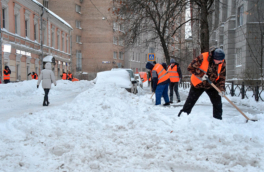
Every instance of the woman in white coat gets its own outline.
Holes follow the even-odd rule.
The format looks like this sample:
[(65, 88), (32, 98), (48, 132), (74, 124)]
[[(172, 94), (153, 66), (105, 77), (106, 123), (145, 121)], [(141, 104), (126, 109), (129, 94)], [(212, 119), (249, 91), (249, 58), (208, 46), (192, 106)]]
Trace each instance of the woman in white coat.
[(43, 104), (43, 106), (47, 106), (49, 105), (48, 96), (49, 91), (51, 87), (51, 85), (53, 82), (56, 87), (56, 82), (54, 74), (52, 70), (51, 69), (51, 63), (46, 63), (45, 65), (45, 69), (41, 71), (41, 73), (38, 79), (37, 88), (38, 88), (41, 81), (42, 81), (42, 88), (44, 89), (45, 93)]

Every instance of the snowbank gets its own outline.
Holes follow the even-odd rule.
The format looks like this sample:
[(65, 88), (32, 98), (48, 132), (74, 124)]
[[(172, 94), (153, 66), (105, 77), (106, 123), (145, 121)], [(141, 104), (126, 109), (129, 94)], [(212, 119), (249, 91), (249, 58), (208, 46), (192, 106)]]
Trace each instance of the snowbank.
[(97, 73), (96, 84), (103, 84), (110, 85), (108, 84), (115, 85), (116, 85), (122, 88), (131, 88), (132, 86), (130, 79), (129, 73), (127, 71), (123, 70), (119, 70), (117, 71), (109, 71), (101, 72)]
[[(257, 172), (264, 171), (264, 138), (263, 134), (264, 126), (263, 111), (259, 115), (259, 121), (245, 123), (245, 119), (236, 111), (234, 111), (224, 103), (224, 112), (222, 121), (217, 120), (212, 117), (212, 106), (206, 94), (202, 95), (192, 112), (189, 116), (183, 114), (179, 119), (176, 115), (182, 107), (170, 107), (154, 106), (151, 100), (149, 88), (142, 90), (140, 95), (131, 94), (116, 85), (110, 86), (101, 81), (93, 87), (79, 94), (72, 102), (52, 110), (47, 110), (18, 118), (13, 118), (0, 125), (0, 171), (8, 171), (31, 172), (39, 171), (44, 172), (71, 171), (160, 171), (183, 171), (192, 172), (223, 171), (242, 172), (240, 171)], [(180, 89), (183, 98), (189, 91)], [(102, 76), (110, 76), (106, 74)]]

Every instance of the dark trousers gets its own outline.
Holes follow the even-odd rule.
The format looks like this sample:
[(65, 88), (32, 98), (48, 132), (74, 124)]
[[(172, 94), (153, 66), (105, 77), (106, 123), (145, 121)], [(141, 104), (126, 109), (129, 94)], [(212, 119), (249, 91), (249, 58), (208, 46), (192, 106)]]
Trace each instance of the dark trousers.
[(10, 83), (10, 80), (4, 80), (4, 82), (5, 84)]
[(49, 101), (48, 102), (48, 98), (49, 90), (51, 89), (44, 89), (45, 94), (43, 104), (46, 104), (47, 105)]
[(173, 102), (173, 89), (175, 91), (177, 99), (180, 100), (180, 95), (178, 91), (178, 82), (170, 82), (169, 89), (170, 87), (170, 101)]
[(204, 91), (206, 92), (210, 99), (212, 104), (213, 104), (213, 117), (218, 119), (222, 119), (222, 106), (221, 95), (220, 97), (218, 93), (214, 88), (206, 89), (198, 89), (193, 86), (192, 85), (187, 99), (183, 107), (182, 111), (188, 113), (186, 114), (190, 114), (193, 107), (198, 99)]
[(170, 84), (159, 84), (156, 89), (155, 93), (156, 97), (156, 104), (154, 105), (158, 105), (161, 104), (161, 97), (163, 97), (165, 101), (165, 103), (169, 103), (168, 90), (168, 85)]

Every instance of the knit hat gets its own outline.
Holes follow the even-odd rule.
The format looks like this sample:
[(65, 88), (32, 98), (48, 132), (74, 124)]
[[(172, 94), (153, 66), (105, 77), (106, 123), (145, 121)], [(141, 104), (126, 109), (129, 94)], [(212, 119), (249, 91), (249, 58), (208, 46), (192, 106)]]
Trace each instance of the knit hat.
[(172, 58), (171, 57), (170, 63), (176, 63), (176, 61)]
[(146, 67), (147, 69), (152, 70), (155, 65), (153, 62), (147, 62)]
[(216, 51), (213, 52), (213, 59), (217, 60), (221, 60), (225, 59), (225, 54), (223, 50), (218, 48), (214, 50)]

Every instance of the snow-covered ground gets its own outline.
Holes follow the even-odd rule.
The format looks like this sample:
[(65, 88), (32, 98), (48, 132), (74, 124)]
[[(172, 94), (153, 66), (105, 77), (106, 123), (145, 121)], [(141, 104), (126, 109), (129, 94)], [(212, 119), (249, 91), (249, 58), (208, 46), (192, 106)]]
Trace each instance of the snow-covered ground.
[[(0, 171), (7, 172), (58, 172), (63, 171), (67, 172), (92, 171), (127, 171), (131, 172), (154, 171), (171, 171), (204, 172), (211, 171), (242, 172), (246, 171), (251, 172), (264, 171), (264, 119), (263, 114), (264, 106), (263, 102), (256, 103), (253, 99), (242, 100), (230, 97), (249, 117), (258, 119), (258, 121), (245, 123), (245, 118), (225, 100), (223, 100), (223, 121), (217, 120), (212, 117), (212, 106), (207, 95), (203, 94), (198, 101), (192, 112), (189, 116), (182, 114), (181, 118), (176, 117), (181, 107), (170, 107), (154, 106), (149, 89), (146, 87), (136, 95), (128, 93), (125, 89), (120, 88), (115, 85), (96, 84), (86, 81), (77, 82), (59, 81), (57, 87), (52, 87), (50, 94), (51, 105), (47, 107), (42, 107), (43, 95), (43, 89), (36, 89), (36, 81), (26, 81), (21, 83), (4, 85), (0, 83), (0, 102), (1, 106), (0, 117)], [(180, 90), (183, 105), (189, 90)]]

